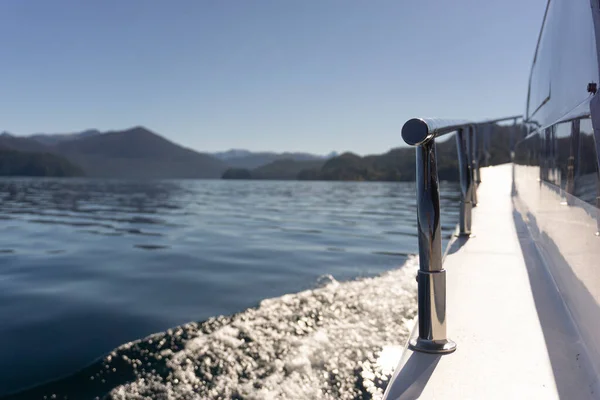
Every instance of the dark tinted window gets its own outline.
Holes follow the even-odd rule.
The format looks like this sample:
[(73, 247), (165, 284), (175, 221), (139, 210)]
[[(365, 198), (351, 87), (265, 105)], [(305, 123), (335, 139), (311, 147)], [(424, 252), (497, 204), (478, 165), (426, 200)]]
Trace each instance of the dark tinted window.
[(596, 205), (596, 197), (598, 197), (599, 184), (598, 167), (595, 144), (592, 125), (590, 119), (580, 120), (579, 133), (579, 138), (578, 155), (575, 176), (575, 187), (574, 194), (581, 199), (591, 204)]
[(553, 141), (553, 151), (554, 155), (553, 164), (553, 183), (564, 190), (569, 177), (569, 169), (572, 171), (572, 165), (570, 169), (569, 165), (573, 163), (570, 159), (572, 151), (571, 144), (572, 122), (555, 125), (552, 131)]
[(562, 193), (571, 193), (582, 200), (598, 207), (597, 198), (600, 194), (600, 182), (597, 157), (592, 125), (590, 118), (563, 123), (545, 129), (533, 135), (518, 143), (515, 150), (515, 162), (521, 165), (540, 166), (540, 179), (550, 184)]
[(540, 166), (540, 138), (538, 134), (533, 135), (518, 143), (515, 149), (515, 162), (521, 165), (536, 166)]

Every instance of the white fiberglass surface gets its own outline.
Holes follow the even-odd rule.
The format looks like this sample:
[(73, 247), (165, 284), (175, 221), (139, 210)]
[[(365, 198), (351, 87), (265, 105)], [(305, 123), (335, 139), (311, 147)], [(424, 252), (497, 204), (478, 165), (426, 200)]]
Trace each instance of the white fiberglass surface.
[[(598, 236), (597, 208), (586, 202), (565, 192), (555, 185), (545, 182), (539, 182), (539, 168), (534, 166), (516, 166), (516, 187), (520, 206), (519, 210), (528, 226), (560, 292), (562, 297), (572, 316), (586, 345), (591, 359), (595, 366), (596, 371), (600, 371), (600, 340), (597, 334), (600, 330), (600, 236)], [(595, 189), (595, 181), (591, 188)]]

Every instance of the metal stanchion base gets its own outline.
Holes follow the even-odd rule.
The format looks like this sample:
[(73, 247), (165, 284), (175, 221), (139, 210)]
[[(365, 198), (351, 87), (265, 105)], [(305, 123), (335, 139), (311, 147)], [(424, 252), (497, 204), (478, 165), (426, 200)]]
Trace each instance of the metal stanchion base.
[(454, 237), (463, 238), (472, 238), (476, 237), (476, 235), (472, 233), (457, 233), (453, 234)]
[(450, 354), (456, 350), (456, 343), (451, 340), (447, 339), (440, 341), (434, 341), (418, 338), (409, 341), (408, 348), (413, 351), (426, 353), (433, 354)]

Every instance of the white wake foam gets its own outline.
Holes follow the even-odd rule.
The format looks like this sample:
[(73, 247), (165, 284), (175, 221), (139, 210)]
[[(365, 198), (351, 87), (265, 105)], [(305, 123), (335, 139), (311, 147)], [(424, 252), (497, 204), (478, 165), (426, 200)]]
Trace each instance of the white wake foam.
[(113, 388), (108, 397), (115, 399), (163, 398), (168, 399), (347, 399), (380, 398), (399, 358), (416, 313), (416, 281), (417, 260), (413, 256), (403, 267), (376, 277), (341, 283), (330, 278), (324, 287), (262, 301), (259, 306), (230, 317), (220, 317), (201, 323), (192, 323), (121, 346), (106, 359), (121, 357), (135, 369), (135, 380)]

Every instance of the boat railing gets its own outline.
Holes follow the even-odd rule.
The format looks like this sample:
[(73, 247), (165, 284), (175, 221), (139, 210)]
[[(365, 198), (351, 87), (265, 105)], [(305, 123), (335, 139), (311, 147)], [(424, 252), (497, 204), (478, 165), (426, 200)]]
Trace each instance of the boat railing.
[[(402, 129), (402, 137), (407, 144), (416, 146), (416, 181), (419, 254), (418, 289), (418, 316), (419, 336), (409, 342), (409, 348), (415, 351), (438, 354), (452, 353), (456, 348), (456, 344), (446, 337), (446, 278), (442, 263), (442, 254), (439, 187), (435, 139), (455, 131), (461, 194), (459, 224), (459, 236), (467, 237), (471, 235), (471, 210), (477, 204), (476, 190), (480, 180), (479, 170), (480, 148), (477, 144), (477, 132), (481, 130), (489, 133), (489, 128), (495, 124), (512, 120), (515, 126), (521, 115), (502, 118), (477, 122), (465, 120), (450, 120), (431, 118), (414, 118), (406, 122)], [(485, 159), (489, 159), (488, 151)]]

